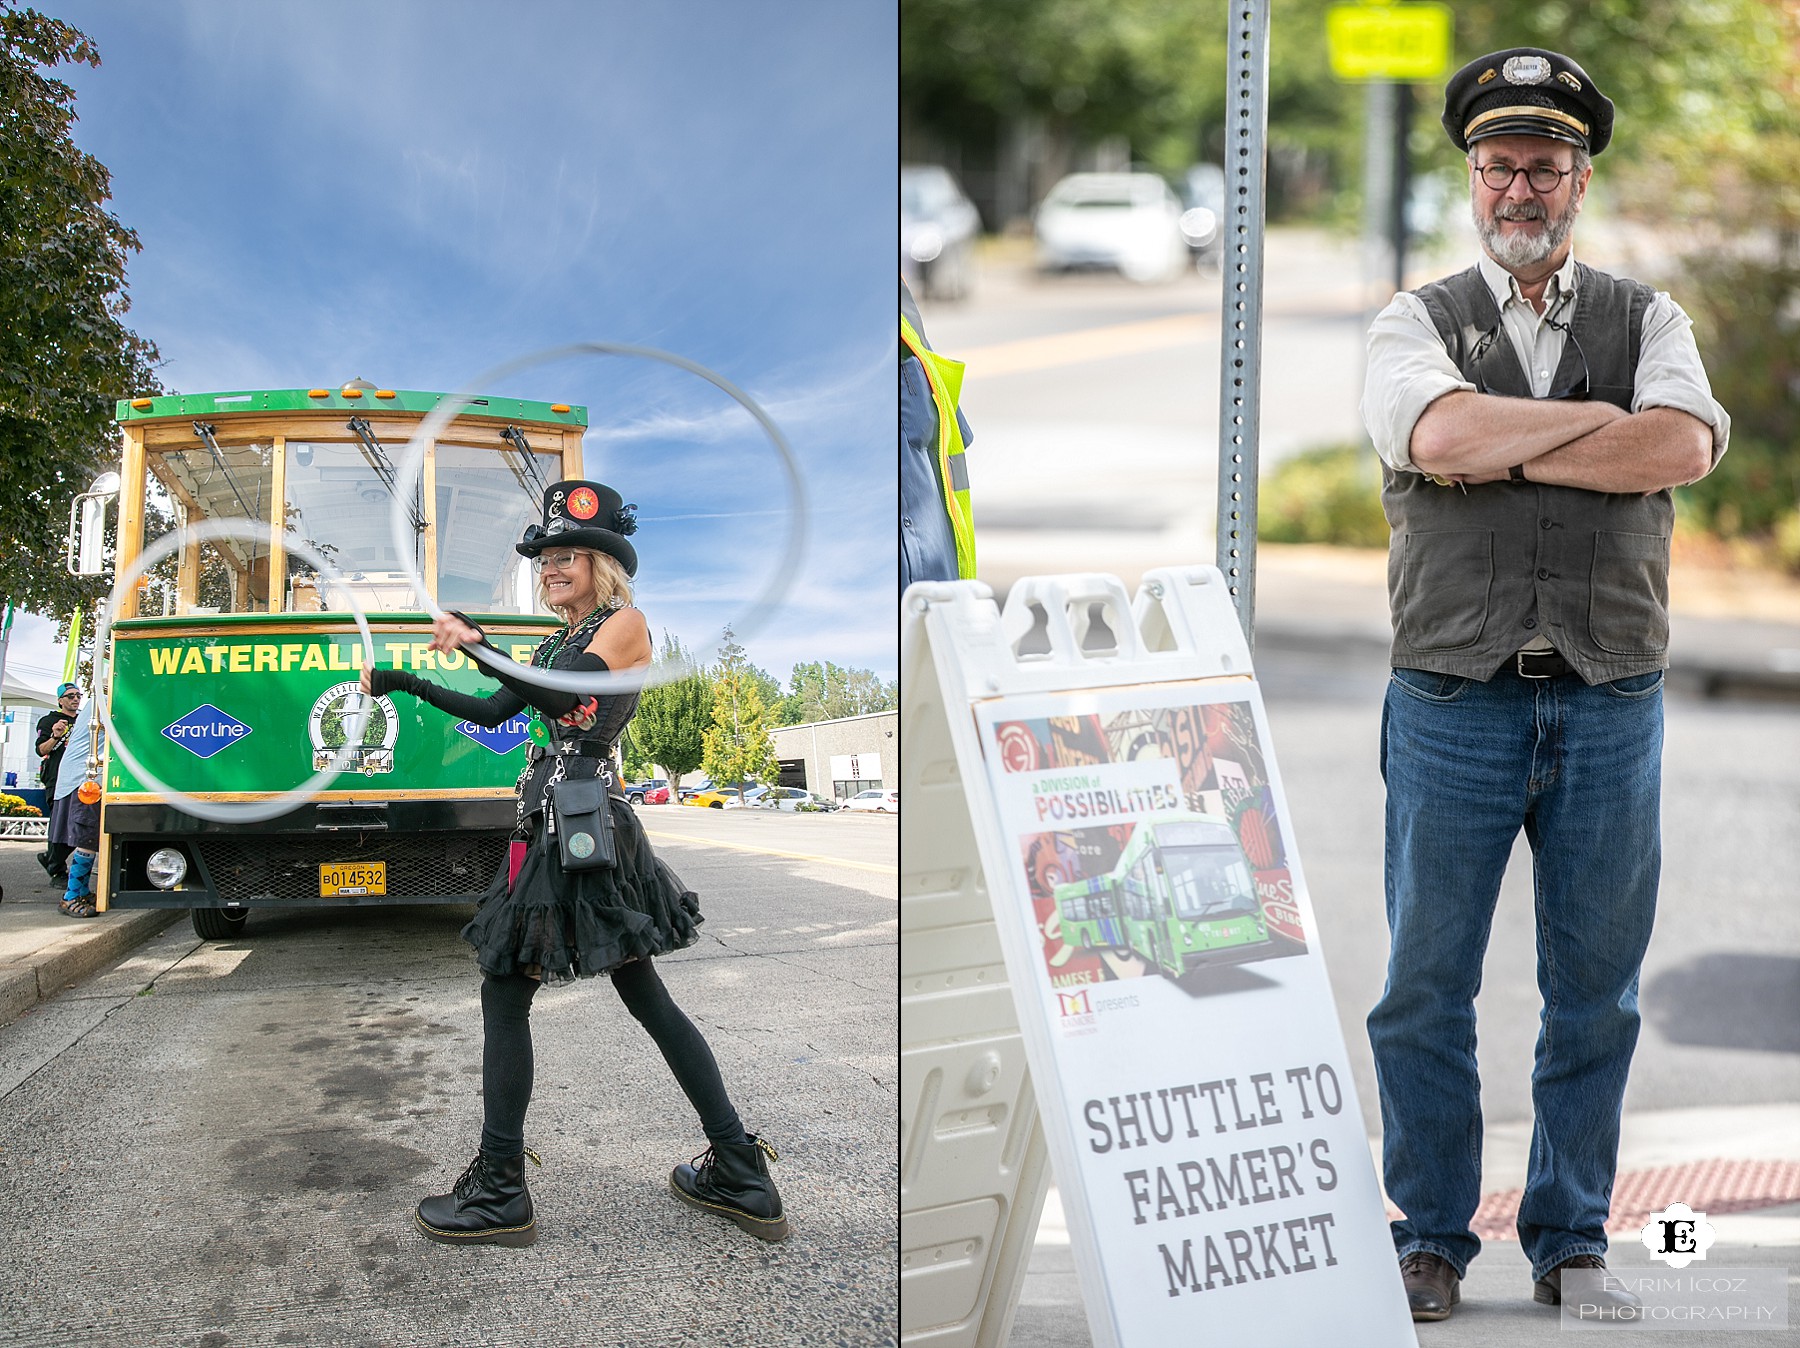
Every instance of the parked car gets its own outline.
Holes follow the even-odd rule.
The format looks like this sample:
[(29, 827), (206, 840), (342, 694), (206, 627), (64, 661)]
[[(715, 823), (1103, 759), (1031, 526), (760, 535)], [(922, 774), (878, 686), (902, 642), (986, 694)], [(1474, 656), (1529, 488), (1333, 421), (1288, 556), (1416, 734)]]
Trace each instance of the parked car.
[(669, 804), (671, 797), (671, 788), (665, 783), (659, 786), (654, 786), (647, 789), (644, 794), (642, 803), (654, 805)]
[[(745, 793), (741, 808), (758, 808), (786, 811), (817, 810), (834, 810), (837, 804), (802, 788), (776, 786), (772, 787), (760, 787)], [(734, 797), (726, 801), (724, 809), (740, 808), (739, 801)]]
[(1222, 262), (1225, 189), (1224, 170), (1217, 165), (1201, 163), (1189, 167), (1182, 179), (1180, 196), (1184, 209), (1179, 222), (1184, 241), (1197, 265), (1216, 268)]
[(737, 800), (741, 786), (745, 793), (753, 789), (749, 784), (731, 784), (723, 786), (709, 787), (692, 795), (685, 794), (681, 804), (699, 807), (722, 808), (728, 800)]
[(899, 804), (899, 793), (897, 789), (870, 789), (856, 794), (843, 804), (842, 808), (847, 811), (855, 812), (898, 813)]
[(646, 803), (651, 789), (666, 788), (668, 784), (665, 779), (647, 779), (639, 782), (625, 784), (623, 789), (629, 802), (635, 805)]
[(1060, 180), (1038, 207), (1035, 220), (1038, 268), (1044, 271), (1096, 266), (1117, 268), (1126, 278), (1142, 283), (1170, 280), (1181, 271), (1189, 253), (1180, 225), (1183, 207), (1162, 177), (1151, 173), (1076, 173)]
[(978, 213), (948, 169), (932, 165), (907, 165), (901, 167), (901, 272), (916, 296), (944, 300), (965, 299), (972, 286), (974, 245), (981, 226)]

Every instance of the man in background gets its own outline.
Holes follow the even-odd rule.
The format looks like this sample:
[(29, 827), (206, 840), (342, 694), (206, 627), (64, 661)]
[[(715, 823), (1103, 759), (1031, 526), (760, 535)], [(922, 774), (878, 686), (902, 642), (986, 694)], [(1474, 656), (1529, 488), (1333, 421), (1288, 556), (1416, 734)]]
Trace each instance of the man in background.
[(963, 364), (934, 353), (924, 338), (920, 313), (903, 277), (901, 281), (901, 354), (900, 389), (901, 589), (917, 581), (969, 579), (975, 576), (975, 544), (965, 452), (973, 434), (959, 407)]
[[(36, 751), (40, 758), (39, 778), (46, 791), (47, 799), (54, 800), (60, 766), (64, 756), (67, 739), (81, 705), (80, 691), (75, 683), (62, 683), (58, 689), (58, 707), (39, 720), (36, 733)], [(56, 841), (57, 829), (52, 806), (48, 848), (36, 857), (54, 883), (66, 882), (66, 862), (71, 848)]]

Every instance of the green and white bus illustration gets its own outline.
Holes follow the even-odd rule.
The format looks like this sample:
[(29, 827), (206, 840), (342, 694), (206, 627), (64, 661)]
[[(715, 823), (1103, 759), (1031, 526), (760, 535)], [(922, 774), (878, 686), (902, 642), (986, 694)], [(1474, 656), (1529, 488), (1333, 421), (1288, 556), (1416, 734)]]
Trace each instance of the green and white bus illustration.
[(1139, 821), (1115, 866), (1108, 874), (1054, 887), (1063, 940), (1069, 945), (1138, 956), (1172, 979), (1201, 968), (1262, 959), (1278, 953), (1270, 937), (1248, 862), (1227, 821), (1215, 816), (1179, 813)]
[[(245, 538), (189, 543), (126, 597), (95, 661), (119, 739), (160, 781), (199, 800), (267, 802), (335, 763), (343, 765), (314, 798), (265, 823), (216, 823), (191, 816), (143, 782), (115, 751), (97, 765), (103, 815), (97, 898), (100, 908), (190, 908), (200, 937), (236, 937), (251, 909), (342, 904), (468, 902), (479, 896), (503, 858), (514, 817), (513, 785), (527, 756), (525, 717), (488, 731), (411, 699), (375, 699), (358, 746), (345, 745), (345, 708), (364, 662), (415, 670), (470, 693), (494, 688), (464, 657), (426, 651), (431, 626), (412, 572), (441, 606), (470, 612), (502, 651), (521, 661), (558, 622), (537, 608), (529, 566), (512, 545), (540, 511), (544, 484), (581, 477), (585, 408), (494, 397), (473, 400), (426, 445), (419, 488), (397, 503), (400, 451), (447, 395), (353, 384), (342, 387), (146, 397), (119, 403), (122, 461), (72, 511), (68, 567), (79, 574), (122, 574), (168, 522), (234, 521)], [(390, 513), (398, 507), (412, 523), (412, 556), (396, 557)], [(101, 546), (105, 507), (118, 492), (116, 548), (110, 567)], [(284, 546), (293, 537), (333, 563), (330, 579)], [(351, 610), (352, 594), (366, 610), (375, 650), (366, 652)]]

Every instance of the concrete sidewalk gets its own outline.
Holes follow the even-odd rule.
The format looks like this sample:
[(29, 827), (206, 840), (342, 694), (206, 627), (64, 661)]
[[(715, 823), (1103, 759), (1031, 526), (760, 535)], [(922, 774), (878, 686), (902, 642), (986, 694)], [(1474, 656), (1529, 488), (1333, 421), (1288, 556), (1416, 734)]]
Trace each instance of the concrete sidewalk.
[[(1627, 1113), (1621, 1139), (1618, 1192), (1634, 1174), (1729, 1157), (1732, 1163), (1795, 1161), (1800, 1155), (1800, 1103)], [(1489, 1238), (1461, 1286), (1462, 1302), (1447, 1321), (1416, 1325), (1420, 1348), (1518, 1348), (1561, 1341), (1559, 1312), (1533, 1302), (1529, 1265), (1516, 1240)], [(1053, 1187), (1047, 1198), (1009, 1342), (1010, 1348), (1090, 1348), (1091, 1343), (1061, 1196)], [(1776, 1267), (1789, 1270), (1790, 1298), (1800, 1269), (1800, 1201), (1734, 1211), (1708, 1212), (1717, 1237), (1705, 1260), (1706, 1269)], [(1528, 1123), (1491, 1127), (1485, 1135), (1483, 1192), (1490, 1195), (1522, 1186), (1529, 1143)], [(1750, 1344), (1800, 1341), (1800, 1319), (1792, 1328), (1744, 1338), (1736, 1331), (1690, 1332), (1672, 1339), (1678, 1344)], [(1610, 1267), (1660, 1270), (1630, 1231), (1611, 1235)], [(1698, 1191), (1684, 1197), (1696, 1210), (1707, 1211), (1708, 1194)], [(1379, 1169), (1380, 1140), (1371, 1138), (1371, 1152)], [(1348, 1336), (1338, 1342), (1349, 1348), (1357, 1341)]]
[(181, 909), (160, 909), (111, 912), (86, 919), (67, 918), (58, 909), (64, 886), (53, 884), (35, 858), (44, 848), (40, 841), (0, 841), (0, 1026), (10, 1022), (37, 1004), (103, 968), (187, 914)]

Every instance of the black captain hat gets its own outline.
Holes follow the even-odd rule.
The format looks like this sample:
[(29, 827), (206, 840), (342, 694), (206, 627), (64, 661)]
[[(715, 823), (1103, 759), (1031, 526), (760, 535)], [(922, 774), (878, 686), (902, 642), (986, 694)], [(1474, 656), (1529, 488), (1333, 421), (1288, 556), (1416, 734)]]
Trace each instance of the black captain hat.
[(1467, 153), (1472, 143), (1492, 136), (1523, 135), (1546, 137), (1572, 144), (1592, 155), (1599, 155), (1611, 141), (1615, 106), (1576, 62), (1562, 54), (1538, 48), (1518, 47), (1485, 55), (1463, 66), (1447, 83), (1442, 124), (1456, 146)]
[(596, 482), (569, 479), (550, 486), (543, 495), (543, 522), (528, 526), (521, 541), (515, 545), (518, 553), (532, 558), (550, 547), (584, 548), (604, 553), (619, 561), (628, 576), (634, 576), (638, 565), (637, 553), (626, 537), (636, 532), (635, 505), (625, 505), (618, 491)]

